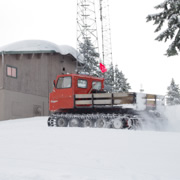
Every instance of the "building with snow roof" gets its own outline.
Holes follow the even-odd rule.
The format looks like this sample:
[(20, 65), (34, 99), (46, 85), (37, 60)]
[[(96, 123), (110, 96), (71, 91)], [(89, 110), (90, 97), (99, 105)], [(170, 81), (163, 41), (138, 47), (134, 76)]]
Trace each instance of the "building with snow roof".
[(75, 73), (76, 63), (82, 63), (83, 61), (82, 57), (73, 47), (67, 46), (59, 46), (51, 42), (39, 40), (27, 40), (14, 43), (0, 48), (0, 120), (5, 120), (9, 119), (29, 117), (36, 116), (45, 116), (49, 114), (48, 105), (48, 100), (49, 94), (52, 90), (52, 83), (58, 74), (65, 73)]

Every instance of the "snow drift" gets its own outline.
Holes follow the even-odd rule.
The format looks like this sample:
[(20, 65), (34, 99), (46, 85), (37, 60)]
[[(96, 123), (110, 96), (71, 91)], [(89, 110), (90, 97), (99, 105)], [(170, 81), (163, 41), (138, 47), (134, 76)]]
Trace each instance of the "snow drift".
[(175, 180), (180, 179), (179, 166), (180, 168), (180, 143), (178, 139), (180, 139), (180, 132), (135, 131), (110, 129), (86, 128), (54, 128), (47, 127), (47, 117), (38, 117), (32, 118), (18, 120), (0, 121), (0, 179), (5, 180), (117, 180), (121, 179), (126, 180), (171, 180)]
[(165, 116), (167, 117), (168, 121), (168, 130), (171, 131), (179, 131), (180, 133), (180, 105), (175, 105), (173, 106), (166, 106), (165, 111)]

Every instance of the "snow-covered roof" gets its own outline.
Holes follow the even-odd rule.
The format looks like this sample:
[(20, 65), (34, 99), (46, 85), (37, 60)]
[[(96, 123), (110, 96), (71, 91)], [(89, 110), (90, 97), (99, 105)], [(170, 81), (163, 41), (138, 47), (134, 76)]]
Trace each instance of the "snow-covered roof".
[(54, 52), (59, 53), (63, 55), (67, 55), (69, 54), (71, 55), (80, 62), (83, 63), (83, 56), (74, 48), (70, 46), (66, 45), (58, 45), (54, 43), (48, 41), (42, 40), (23, 40), (25, 41), (20, 41), (1, 47), (0, 48), (0, 54), (2, 54), (2, 52), (6, 54), (26, 53), (47, 53)]

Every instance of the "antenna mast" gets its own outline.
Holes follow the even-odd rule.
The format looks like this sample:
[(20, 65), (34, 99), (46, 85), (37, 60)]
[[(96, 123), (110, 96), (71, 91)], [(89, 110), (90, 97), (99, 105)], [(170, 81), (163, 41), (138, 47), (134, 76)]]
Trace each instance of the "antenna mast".
[[(83, 44), (88, 41), (92, 44), (97, 53), (99, 53), (98, 39), (97, 26), (96, 17), (95, 4), (95, 0), (77, 0), (77, 49), (80, 53), (82, 44)], [(85, 55), (84, 57), (85, 65), (87, 64), (86, 62), (88, 61), (89, 51), (88, 46), (87, 46), (83, 53)], [(78, 69), (82, 69), (84, 67), (80, 67), (77, 65), (76, 67), (78, 71)]]
[(112, 52), (111, 35), (110, 21), (109, 10), (109, 4), (108, 0), (99, 0), (100, 2), (100, 13), (101, 27), (102, 43), (102, 52), (103, 64), (105, 64), (108, 69), (110, 65), (112, 62), (113, 64), (112, 56)]

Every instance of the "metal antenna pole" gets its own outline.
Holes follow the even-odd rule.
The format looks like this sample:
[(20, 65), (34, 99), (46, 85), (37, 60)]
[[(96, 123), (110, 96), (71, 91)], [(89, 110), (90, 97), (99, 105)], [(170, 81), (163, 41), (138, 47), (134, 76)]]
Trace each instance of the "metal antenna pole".
[(111, 35), (110, 21), (109, 12), (109, 4), (108, 0), (100, 0), (100, 15), (101, 25), (102, 41), (102, 49), (103, 63), (107, 66), (105, 67), (109, 68), (110, 64), (113, 63), (112, 54)]
[[(99, 53), (98, 37), (97, 26), (96, 17), (95, 4), (95, 0), (77, 0), (77, 49), (80, 53), (81, 49), (82, 51), (81, 46), (86, 42), (84, 41), (89, 41), (93, 46), (97, 53)], [(86, 55), (84, 60), (86, 65), (87, 60), (88, 62), (89, 50), (87, 46), (84, 50), (83, 54)], [(76, 70), (84, 68), (81, 66), (82, 67), (77, 66), (80, 64), (77, 64)]]
[(104, 42), (103, 44), (104, 40), (103, 30), (104, 32), (103, 27), (103, 23), (102, 10), (102, 0), (100, 0), (100, 14), (101, 28), (101, 34), (102, 38), (101, 36), (102, 40), (102, 60), (103, 64), (105, 64), (104, 59), (105, 59), (104, 54)]

